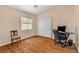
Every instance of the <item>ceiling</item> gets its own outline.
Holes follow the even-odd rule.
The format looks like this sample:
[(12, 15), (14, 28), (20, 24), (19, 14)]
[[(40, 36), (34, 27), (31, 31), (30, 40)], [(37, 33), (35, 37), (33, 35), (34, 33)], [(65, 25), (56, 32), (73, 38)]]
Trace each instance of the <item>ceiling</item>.
[(34, 15), (38, 15), (38, 14), (43, 12), (53, 7), (55, 5), (9, 5), (9, 7), (13, 8), (26, 12), (30, 13)]

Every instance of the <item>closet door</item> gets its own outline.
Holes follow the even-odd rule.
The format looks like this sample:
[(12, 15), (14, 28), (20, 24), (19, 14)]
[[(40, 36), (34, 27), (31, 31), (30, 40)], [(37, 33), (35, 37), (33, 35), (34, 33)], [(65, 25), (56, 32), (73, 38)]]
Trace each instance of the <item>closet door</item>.
[(51, 22), (51, 17), (44, 17), (46, 18), (42, 18), (37, 21), (37, 35), (48, 37), (52, 38), (51, 37), (51, 29), (52, 25), (51, 27), (52, 22), (51, 24), (52, 20)]

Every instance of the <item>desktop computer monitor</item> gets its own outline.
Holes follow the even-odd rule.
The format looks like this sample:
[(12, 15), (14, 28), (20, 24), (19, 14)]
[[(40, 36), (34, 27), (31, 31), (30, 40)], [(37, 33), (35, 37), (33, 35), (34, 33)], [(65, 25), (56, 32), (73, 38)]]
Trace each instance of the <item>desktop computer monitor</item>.
[(66, 26), (58, 26), (58, 31), (62, 31), (65, 32)]

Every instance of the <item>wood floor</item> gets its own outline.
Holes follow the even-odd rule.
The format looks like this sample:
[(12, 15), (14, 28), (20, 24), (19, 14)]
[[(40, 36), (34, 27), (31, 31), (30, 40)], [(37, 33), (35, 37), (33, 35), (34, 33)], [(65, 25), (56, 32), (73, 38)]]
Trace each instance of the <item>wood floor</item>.
[(65, 53), (63, 52), (68, 53), (73, 53), (77, 52), (77, 49), (74, 47), (67, 47), (63, 48), (59, 45), (55, 45), (54, 41), (51, 39), (43, 37), (37, 36), (35, 37), (29, 38), (24, 40), (20, 43), (17, 43), (17, 42), (12, 45), (12, 44), (7, 45), (0, 47), (0, 52), (3, 53)]

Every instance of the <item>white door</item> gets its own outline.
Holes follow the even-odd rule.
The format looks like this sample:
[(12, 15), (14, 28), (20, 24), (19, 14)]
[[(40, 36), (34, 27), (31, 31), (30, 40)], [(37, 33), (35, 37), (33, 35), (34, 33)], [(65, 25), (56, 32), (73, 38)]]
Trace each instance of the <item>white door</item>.
[(51, 24), (52, 20), (51, 22), (51, 17), (45, 17), (47, 18), (42, 18), (37, 21), (37, 34), (41, 36), (50, 37), (51, 39), (51, 26), (52, 28)]

